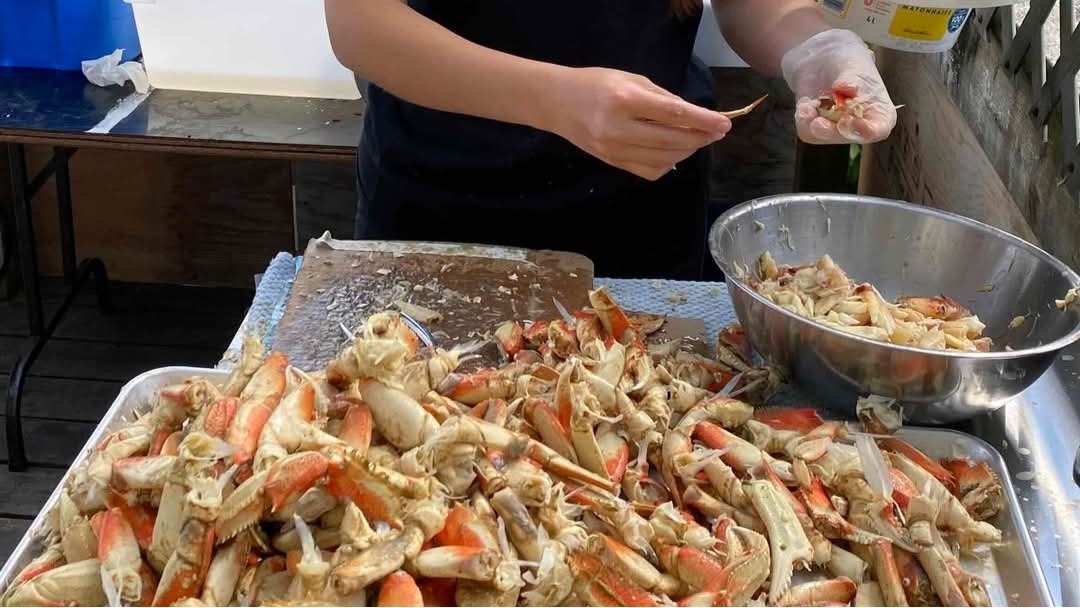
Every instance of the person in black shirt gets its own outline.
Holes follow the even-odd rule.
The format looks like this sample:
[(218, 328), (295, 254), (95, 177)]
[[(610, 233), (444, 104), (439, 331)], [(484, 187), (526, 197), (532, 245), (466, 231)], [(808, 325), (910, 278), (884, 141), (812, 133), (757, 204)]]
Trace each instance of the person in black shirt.
[[(732, 122), (714, 109), (708, 70), (691, 56), (703, 8), (699, 0), (548, 0), (540, 3), (503, 0), (324, 0), (331, 44), (340, 62), (369, 83), (357, 167), (359, 198), (355, 238), (452, 241), (574, 251), (592, 258), (597, 276), (695, 279), (700, 274), (705, 242), (708, 147), (729, 132)], [(872, 142), (886, 137), (895, 125), (895, 110), (866, 45), (852, 32), (829, 28), (813, 0), (713, 0), (713, 8), (728, 44), (756, 71), (783, 76), (799, 100), (795, 118), (800, 139), (812, 143)], [(864, 118), (831, 122), (817, 116), (817, 98), (831, 92), (857, 98), (866, 108)]]

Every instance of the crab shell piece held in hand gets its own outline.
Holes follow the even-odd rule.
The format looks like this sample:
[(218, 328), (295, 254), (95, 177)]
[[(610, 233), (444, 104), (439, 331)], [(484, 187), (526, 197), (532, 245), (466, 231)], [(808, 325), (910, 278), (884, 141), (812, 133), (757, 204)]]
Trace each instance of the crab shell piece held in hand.
[(819, 104), (818, 110), (819, 116), (823, 117), (833, 122), (839, 122), (843, 116), (848, 115), (859, 119), (864, 118), (866, 109), (865, 105), (851, 97), (838, 93), (834, 92), (832, 93), (823, 95), (818, 98)]
[(768, 96), (767, 94), (760, 97), (747, 106), (734, 110), (719, 112), (723, 115), (730, 119), (744, 116), (750, 113), (760, 105)]

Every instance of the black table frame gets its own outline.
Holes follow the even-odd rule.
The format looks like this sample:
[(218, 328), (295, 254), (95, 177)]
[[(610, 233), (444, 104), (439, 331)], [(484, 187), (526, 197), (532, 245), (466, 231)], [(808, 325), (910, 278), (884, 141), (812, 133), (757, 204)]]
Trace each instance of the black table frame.
[[(25, 292), (27, 317), (32, 345), (17, 361), (10, 374), (6, 393), (5, 426), (8, 449), (8, 466), (10, 471), (24, 471), (28, 465), (21, 421), (22, 392), (31, 368), (84, 286), (93, 278), (97, 292), (99, 308), (104, 315), (111, 311), (106, 268), (100, 258), (87, 258), (76, 264), (74, 228), (68, 160), (75, 152), (74, 148), (56, 147), (48, 164), (32, 177), (28, 178), (24, 144), (8, 142), (7, 148), (12, 184), (12, 199), (17, 257), (21, 270), (22, 286)], [(38, 271), (35, 235), (33, 225), (33, 198), (51, 177), (55, 182), (57, 197), (64, 277), (69, 290), (51, 318), (46, 322)], [(9, 256), (5, 256), (5, 265), (14, 266)], [(9, 286), (16, 274), (10, 273)]]

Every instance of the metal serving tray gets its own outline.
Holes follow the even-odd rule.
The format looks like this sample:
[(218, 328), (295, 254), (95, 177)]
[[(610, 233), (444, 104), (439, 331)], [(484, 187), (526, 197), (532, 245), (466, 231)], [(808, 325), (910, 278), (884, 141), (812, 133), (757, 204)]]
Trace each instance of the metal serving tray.
[[(986, 580), (994, 606), (1052, 606), (1052, 597), (1043, 576), (1011, 482), (1009, 473), (1000, 454), (984, 441), (968, 434), (947, 430), (909, 427), (901, 430), (897, 435), (933, 458), (964, 456), (987, 462), (1003, 482), (1008, 507), (991, 522), (1003, 532), (1003, 543), (991, 551), (989, 558), (983, 562), (967, 561), (964, 566), (977, 572)], [(5, 590), (10, 582), (43, 548), (38, 537), (45, 524), (47, 515), (58, 501), (61, 490), (75, 468), (83, 463), (97, 444), (109, 433), (123, 425), (132, 412), (145, 408), (154, 392), (161, 387), (195, 376), (202, 376), (215, 381), (225, 381), (228, 371), (203, 368), (174, 366), (152, 370), (139, 375), (124, 386), (90, 438), (0, 571), (0, 591)]]
[(217, 382), (224, 382), (229, 375), (228, 371), (205, 368), (178, 366), (171, 366), (151, 370), (137, 376), (124, 385), (96, 428), (36, 517), (0, 571), (0, 595), (4, 592), (12, 580), (24, 567), (44, 550), (39, 534), (45, 527), (48, 514), (58, 502), (60, 494), (74, 470), (87, 460), (96, 445), (110, 433), (124, 425), (134, 411), (145, 411), (154, 392), (167, 385), (183, 381), (194, 376), (202, 376)]

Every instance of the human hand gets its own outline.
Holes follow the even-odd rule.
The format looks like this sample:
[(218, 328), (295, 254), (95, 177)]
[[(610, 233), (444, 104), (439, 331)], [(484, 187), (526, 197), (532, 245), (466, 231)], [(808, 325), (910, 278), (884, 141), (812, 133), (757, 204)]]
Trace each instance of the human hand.
[(723, 138), (731, 127), (731, 121), (720, 113), (692, 104), (654, 84), (645, 77), (617, 70), (602, 68), (565, 68), (554, 87), (546, 129), (566, 139), (583, 150), (609, 164), (651, 181), (657, 180), (699, 149)]
[[(872, 52), (856, 33), (842, 29), (831, 29), (815, 35), (786, 53), (781, 62), (784, 79), (795, 94), (797, 101), (795, 117), (798, 135), (804, 142), (812, 144), (870, 143), (887, 138), (896, 124), (896, 109), (875, 65)], [(835, 108), (822, 108), (822, 97), (827, 99), (826, 106), (835, 104)], [(821, 115), (823, 111), (831, 115), (832, 120)]]

